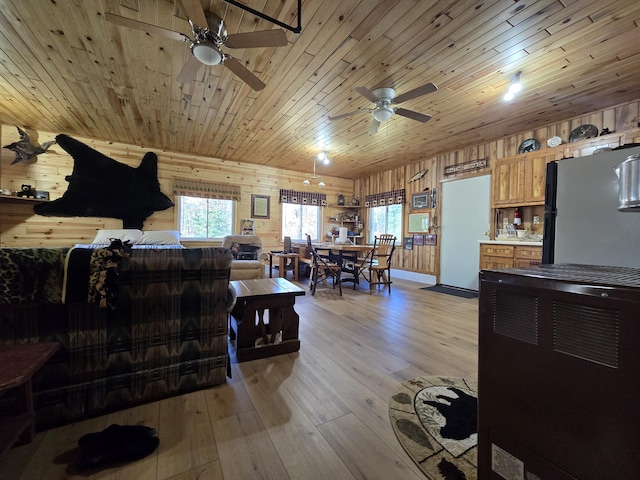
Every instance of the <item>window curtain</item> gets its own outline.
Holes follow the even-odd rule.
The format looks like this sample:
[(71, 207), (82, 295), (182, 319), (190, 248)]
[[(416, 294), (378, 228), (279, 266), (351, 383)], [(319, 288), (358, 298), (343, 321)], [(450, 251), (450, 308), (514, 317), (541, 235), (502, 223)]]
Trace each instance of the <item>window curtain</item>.
[(369, 208), (388, 205), (397, 204), (405, 204), (406, 198), (405, 189), (397, 190), (370, 195), (365, 197), (365, 207)]
[(241, 187), (238, 185), (181, 178), (176, 177), (173, 181), (173, 191), (174, 195), (198, 197), (203, 198), (229, 200), (241, 201)]
[(297, 191), (280, 189), (280, 203), (287, 203), (320, 206), (327, 206), (326, 194), (310, 192), (303, 192)]

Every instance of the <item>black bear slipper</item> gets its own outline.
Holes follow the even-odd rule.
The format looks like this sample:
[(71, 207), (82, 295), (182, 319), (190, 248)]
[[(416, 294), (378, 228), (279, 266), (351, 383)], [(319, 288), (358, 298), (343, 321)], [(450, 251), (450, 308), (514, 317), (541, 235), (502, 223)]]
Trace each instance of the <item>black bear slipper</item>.
[(83, 435), (78, 441), (79, 446), (83, 448), (91, 448), (105, 446), (111, 444), (118, 444), (127, 441), (138, 441), (156, 435), (156, 429), (142, 425), (123, 425), (113, 424), (100, 432)]
[(129, 462), (141, 459), (149, 455), (155, 451), (159, 444), (159, 438), (155, 436), (146, 436), (134, 439), (132, 438), (111, 444), (96, 444), (90, 447), (86, 447), (83, 454), (77, 461), (76, 465), (79, 470), (91, 469)]

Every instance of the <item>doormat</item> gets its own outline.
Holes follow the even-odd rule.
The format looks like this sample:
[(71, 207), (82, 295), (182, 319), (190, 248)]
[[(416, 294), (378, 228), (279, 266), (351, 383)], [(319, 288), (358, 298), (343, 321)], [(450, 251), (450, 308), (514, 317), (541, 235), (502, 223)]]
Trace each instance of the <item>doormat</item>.
[(462, 378), (431, 376), (413, 378), (401, 383), (394, 391), (389, 402), (389, 415), (394, 432), (405, 451), (427, 477), (431, 480), (477, 480), (477, 381)]
[(428, 287), (421, 287), (422, 290), (425, 290), (437, 292), (464, 298), (478, 298), (478, 293), (474, 291), (440, 285), (440, 284)]

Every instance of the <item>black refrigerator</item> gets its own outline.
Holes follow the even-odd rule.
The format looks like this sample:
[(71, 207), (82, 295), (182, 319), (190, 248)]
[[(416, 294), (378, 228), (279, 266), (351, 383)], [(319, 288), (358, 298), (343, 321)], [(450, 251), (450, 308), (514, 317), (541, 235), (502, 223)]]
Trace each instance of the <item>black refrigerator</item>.
[(640, 154), (640, 147), (635, 146), (630, 148), (620, 148), (583, 157), (568, 158), (547, 163), (543, 248), (543, 264), (563, 263), (631, 267), (640, 267), (640, 214), (635, 212), (622, 212), (618, 210), (619, 201), (618, 178), (614, 169), (630, 155)]

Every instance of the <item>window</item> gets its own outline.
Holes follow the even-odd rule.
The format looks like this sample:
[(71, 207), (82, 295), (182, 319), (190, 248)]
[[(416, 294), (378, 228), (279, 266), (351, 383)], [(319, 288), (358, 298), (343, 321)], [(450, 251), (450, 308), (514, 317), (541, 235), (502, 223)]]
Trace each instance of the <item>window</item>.
[(181, 238), (195, 240), (201, 240), (220, 239), (227, 235), (231, 235), (235, 230), (235, 201), (231, 200), (213, 199), (185, 196), (178, 196), (179, 216), (178, 222)]
[(313, 205), (306, 205), (287, 203), (282, 203), (282, 230), (283, 238), (288, 235), (294, 241), (306, 241), (306, 234), (310, 235), (312, 240), (318, 240), (320, 237), (321, 211), (321, 207)]
[(373, 207), (369, 209), (369, 235), (368, 242), (373, 244), (375, 236), (382, 234), (394, 234), (398, 242), (402, 237), (402, 204), (392, 204), (392, 205)]

